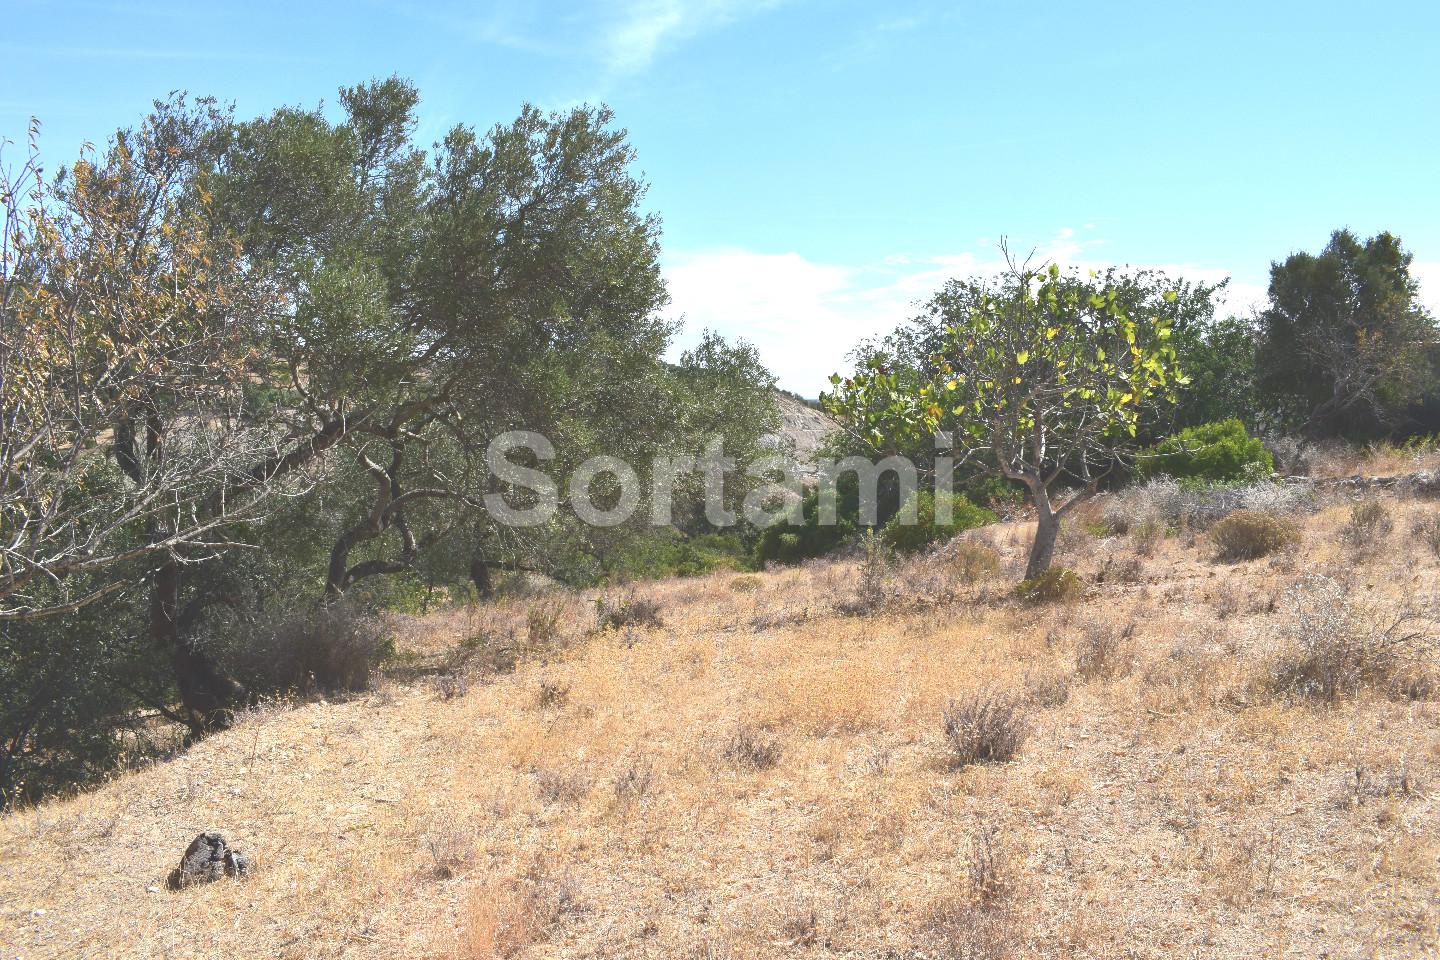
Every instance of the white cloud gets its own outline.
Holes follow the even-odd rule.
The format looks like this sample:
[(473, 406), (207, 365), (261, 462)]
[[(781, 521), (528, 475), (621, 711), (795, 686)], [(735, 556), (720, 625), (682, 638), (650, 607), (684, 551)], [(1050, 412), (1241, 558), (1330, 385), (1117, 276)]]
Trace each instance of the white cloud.
[(1440, 318), (1440, 261), (1413, 261), (1411, 267), (1411, 271), (1420, 284), (1420, 298), (1435, 317)]
[(609, 68), (618, 73), (636, 72), (648, 66), (664, 44), (681, 41), (776, 5), (780, 0), (628, 0), (601, 32), (602, 55)]
[[(679, 345), (693, 343), (705, 327), (753, 342), (784, 387), (811, 397), (826, 386), (829, 374), (848, 369), (847, 354), (863, 339), (888, 333), (916, 312), (915, 307), (953, 277), (997, 274), (1005, 265), (995, 243), (983, 239), (976, 244), (981, 251), (936, 255), (892, 254), (870, 265), (847, 265), (819, 263), (796, 252), (771, 254), (736, 248), (672, 252), (665, 257), (664, 270), (672, 299), (670, 316), (686, 320)], [(1085, 238), (1066, 228), (1035, 248), (1036, 261), (1052, 261), (1081, 270), (1105, 268), (1114, 262), (1097, 255), (1101, 241)], [(1264, 285), (1232, 282), (1220, 310), (1241, 313), (1265, 301)], [(1192, 264), (1142, 265), (1194, 281), (1217, 282), (1226, 278), (1228, 270)], [(1440, 292), (1440, 269), (1436, 269), (1433, 286)], [(1011, 247), (1022, 259), (1030, 250)]]

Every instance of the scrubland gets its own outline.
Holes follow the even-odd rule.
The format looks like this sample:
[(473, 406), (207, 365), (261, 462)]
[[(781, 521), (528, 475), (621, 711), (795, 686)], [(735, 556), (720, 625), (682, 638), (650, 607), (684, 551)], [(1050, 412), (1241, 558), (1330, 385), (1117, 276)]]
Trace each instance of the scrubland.
[[(1276, 551), (1252, 560), (1224, 561), (1206, 523), (1179, 521), (1136, 492), (1097, 501), (1069, 523), (1058, 558), (1083, 584), (1050, 602), (1015, 597), (1028, 534), (1023, 519), (982, 529), (931, 553), (893, 563), (863, 554), (758, 574), (722, 574), (586, 593), (538, 592), (391, 624), (401, 652), (375, 690), (346, 701), (269, 705), (184, 753), (75, 797), (21, 810), (0, 820), (0, 940), (6, 957), (652, 957), (656, 958), (1421, 957), (1440, 951), (1440, 691), (1435, 645), (1440, 544), (1435, 500), (1290, 497), (1246, 505), (1282, 524)], [(201, 830), (220, 830), (258, 863), (252, 877), (169, 893), (163, 879), (188, 841)]]

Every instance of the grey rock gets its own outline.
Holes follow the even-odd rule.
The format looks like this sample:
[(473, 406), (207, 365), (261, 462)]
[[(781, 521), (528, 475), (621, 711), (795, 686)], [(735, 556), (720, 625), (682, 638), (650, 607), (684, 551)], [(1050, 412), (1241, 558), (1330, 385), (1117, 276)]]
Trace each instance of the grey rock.
[(168, 876), (167, 885), (171, 890), (179, 890), (194, 885), (212, 882), (223, 877), (242, 877), (248, 873), (251, 867), (250, 859), (230, 848), (224, 836), (218, 833), (201, 833), (191, 842), (179, 864)]

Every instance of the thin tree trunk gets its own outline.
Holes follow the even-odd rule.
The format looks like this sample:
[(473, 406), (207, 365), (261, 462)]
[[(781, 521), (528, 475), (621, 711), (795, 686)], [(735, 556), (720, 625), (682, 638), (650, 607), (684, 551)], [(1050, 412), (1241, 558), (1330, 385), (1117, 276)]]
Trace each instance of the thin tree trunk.
[(471, 559), (470, 568), (470, 577), (477, 591), (477, 595), (480, 600), (490, 600), (494, 594), (494, 587), (490, 572), (490, 564), (483, 558), (477, 556)]
[(1025, 578), (1032, 579), (1046, 572), (1052, 564), (1060, 525), (1059, 519), (1047, 509), (1039, 513), (1036, 532), (1027, 563)]
[(151, 600), (151, 634), (157, 645), (170, 651), (175, 680), (180, 693), (184, 718), (194, 738), (231, 725), (234, 710), (245, 705), (247, 694), (244, 686), (225, 674), (211, 658), (195, 646), (192, 639), (182, 635), (179, 625), (180, 568), (176, 561), (168, 560), (153, 574)]
[(1050, 567), (1054, 557), (1056, 542), (1060, 527), (1060, 518), (1053, 508), (1048, 491), (1042, 479), (1036, 478), (1026, 479), (1037, 514), (1037, 526), (1025, 573), (1025, 579), (1032, 579), (1046, 572)]

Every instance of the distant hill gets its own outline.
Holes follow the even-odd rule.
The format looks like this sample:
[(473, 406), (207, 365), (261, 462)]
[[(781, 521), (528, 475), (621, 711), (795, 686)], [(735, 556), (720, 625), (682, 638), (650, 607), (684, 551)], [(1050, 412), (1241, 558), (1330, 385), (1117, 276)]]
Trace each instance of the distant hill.
[(816, 455), (825, 438), (838, 427), (835, 420), (798, 397), (789, 393), (776, 391), (776, 401), (783, 419), (779, 437), (784, 443), (792, 444), (804, 475), (814, 475)]

